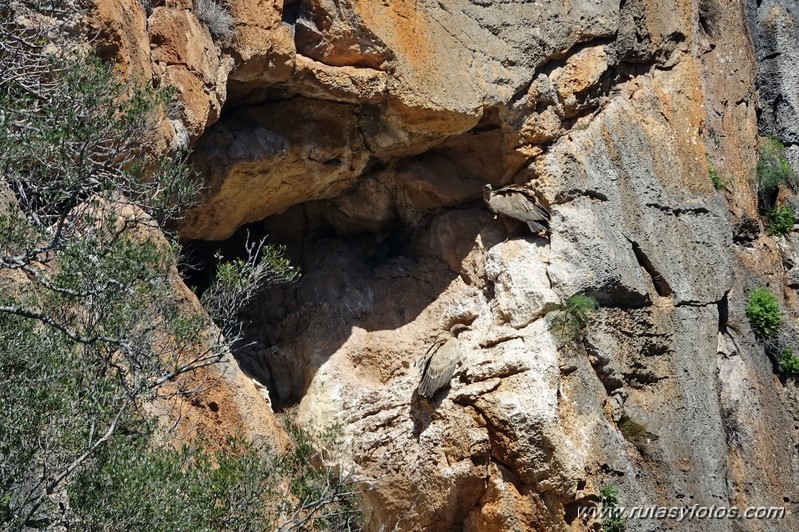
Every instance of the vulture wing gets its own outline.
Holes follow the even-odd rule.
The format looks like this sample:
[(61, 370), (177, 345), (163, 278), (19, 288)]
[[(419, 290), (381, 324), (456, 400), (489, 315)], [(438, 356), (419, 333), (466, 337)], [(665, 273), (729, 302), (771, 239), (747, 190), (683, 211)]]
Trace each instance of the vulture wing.
[(492, 192), (488, 201), (488, 205), (491, 211), (526, 223), (531, 231), (535, 233), (547, 230), (550, 216), (549, 212), (538, 204), (534, 195), (525, 187), (509, 186)]
[(431, 398), (440, 389), (448, 384), (460, 359), (460, 352), (457, 339), (453, 337), (443, 341), (438, 341), (431, 346), (425, 355), (417, 364), (422, 374), (422, 378), (417, 390), (422, 397)]
[(536, 221), (528, 220), (526, 223), (528, 227), (532, 233), (537, 233), (548, 230), (548, 227)]

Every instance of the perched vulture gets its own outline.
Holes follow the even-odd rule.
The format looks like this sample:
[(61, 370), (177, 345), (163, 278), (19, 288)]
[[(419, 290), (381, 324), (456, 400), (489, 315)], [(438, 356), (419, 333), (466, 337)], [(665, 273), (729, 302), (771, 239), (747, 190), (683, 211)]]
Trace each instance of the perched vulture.
[(461, 332), (470, 328), (465, 325), (456, 323), (448, 333), (443, 333), (428, 349), (423, 357), (417, 361), (416, 365), (422, 375), (421, 381), (417, 388), (419, 395), (426, 398), (432, 398), (439, 389), (447, 386), (461, 358), (461, 354), (458, 337)]
[(517, 220), (526, 224), (532, 233), (536, 234), (540, 232), (549, 230), (549, 212), (538, 204), (534, 195), (530, 189), (526, 187), (511, 185), (494, 191), (490, 184), (486, 184), (483, 193), (485, 202), (491, 212)]

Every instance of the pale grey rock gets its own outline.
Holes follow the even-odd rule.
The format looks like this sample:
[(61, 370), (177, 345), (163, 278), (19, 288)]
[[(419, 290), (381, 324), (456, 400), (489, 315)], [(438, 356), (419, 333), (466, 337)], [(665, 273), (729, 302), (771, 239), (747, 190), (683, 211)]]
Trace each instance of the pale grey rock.
[[(614, 102), (594, 121), (585, 134), (562, 140), (544, 159), (538, 170), (558, 187), (547, 190), (555, 203), (550, 274), (554, 287), (566, 296), (583, 291), (606, 303), (635, 307), (647, 305), (656, 297), (673, 297), (675, 305), (717, 302), (730, 288), (732, 235), (725, 210), (717, 196), (698, 196), (676, 186), (683, 164), (671, 137), (652, 138), (658, 127), (643, 128), (633, 109), (623, 102)], [(601, 131), (607, 131), (608, 135), (596, 138)], [(676, 175), (663, 174), (665, 168)]]
[(522, 327), (543, 316), (544, 312), (560, 302), (557, 296), (550, 286), (550, 281), (547, 275), (549, 249), (544, 239), (530, 237), (525, 239), (513, 239), (496, 245), (488, 250), (485, 265), (485, 275), (493, 283), (494, 291), (493, 307), (498, 318), (516, 328)]
[(799, 26), (799, 5), (790, 0), (765, 0), (756, 2), (752, 1), (747, 2), (749, 24), (759, 68), (757, 81), (760, 104), (758, 123), (761, 134), (775, 136), (786, 144), (799, 144)]
[(614, 213), (601, 204), (595, 209), (590, 198), (580, 197), (567, 204), (561, 205), (553, 209), (554, 222), (557, 228), (552, 234), (550, 260), (547, 271), (553, 287), (565, 299), (575, 294), (584, 293), (595, 298), (603, 304), (616, 304), (634, 308), (649, 304), (651, 300), (645, 272), (636, 261), (632, 247), (613, 218)]

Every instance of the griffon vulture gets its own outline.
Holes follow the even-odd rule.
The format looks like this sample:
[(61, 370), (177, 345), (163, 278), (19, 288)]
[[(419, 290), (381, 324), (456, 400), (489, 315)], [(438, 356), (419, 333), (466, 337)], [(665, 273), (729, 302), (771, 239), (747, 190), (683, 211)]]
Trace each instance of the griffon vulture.
[(550, 213), (538, 204), (535, 196), (529, 188), (515, 185), (507, 186), (494, 191), (490, 184), (486, 184), (483, 193), (484, 199), (490, 211), (496, 214), (514, 219), (525, 223), (532, 233), (536, 234), (540, 232), (549, 230), (549, 223)]
[(448, 385), (461, 358), (461, 353), (458, 336), (463, 330), (469, 330), (469, 327), (463, 324), (455, 324), (448, 333), (443, 333), (428, 349), (423, 357), (417, 361), (416, 365), (422, 376), (420, 383), (417, 388), (419, 395), (426, 398), (432, 398), (438, 390)]

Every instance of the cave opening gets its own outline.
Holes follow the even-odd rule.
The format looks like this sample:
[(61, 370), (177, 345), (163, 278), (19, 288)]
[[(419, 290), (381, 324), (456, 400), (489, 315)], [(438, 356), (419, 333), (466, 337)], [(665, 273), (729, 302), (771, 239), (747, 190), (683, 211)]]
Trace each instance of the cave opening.
[(282, 21), (290, 25), (294, 25), (303, 14), (303, 6), (299, 0), (284, 0), (282, 15)]
[[(209, 182), (209, 206), (193, 233), (212, 237), (228, 235), (230, 220), (268, 216), (238, 229), (228, 239), (187, 241), (183, 276), (200, 297), (214, 279), (218, 254), (225, 260), (244, 257), (248, 237), (285, 247), (285, 256), (301, 273), (298, 282), (263, 287), (238, 316), (244, 337), (232, 349), (241, 368), (266, 387), (275, 410), (297, 403), (305, 394), (317, 369), (352, 337), (354, 331), (395, 331), (414, 321), (460, 275), (466, 284), (481, 283), (474, 273), (463, 273), (462, 263), (482, 232), (481, 244), (505, 240), (508, 236), (486, 207), (481, 196), (485, 182), (497, 186), (531, 181), (530, 153), (521, 148), (515, 131), (508, 128), (499, 108), (486, 108), (481, 119), (468, 131), (435, 139), (411, 135), (398, 145), (383, 105), (333, 102), (298, 93), (289, 81), (257, 90), (243, 83), (235, 85), (218, 121), (195, 146), (194, 160)], [(302, 4), (291, 1), (284, 12), (284, 23), (297, 22)], [(231, 180), (247, 194), (224, 197), (224, 180)]]
[[(185, 283), (200, 297), (212, 284), (219, 262), (246, 258), (248, 243), (263, 240), (268, 245), (279, 246), (290, 263), (300, 271), (300, 280), (261, 286), (253, 299), (240, 310), (237, 320), (242, 334), (230, 349), (243, 370), (267, 388), (274, 409), (278, 411), (296, 404), (303, 397), (309, 378), (303, 361), (285, 360), (280, 355), (285, 345), (308, 334), (308, 328), (320, 327), (320, 317), (315, 311), (327, 304), (309, 296), (302, 279), (306, 274), (314, 279), (308, 284), (315, 287), (315, 283), (336, 282), (342, 299), (353, 290), (345, 281), (335, 279), (349, 269), (343, 266), (341, 271), (329, 270), (329, 266), (320, 263), (319, 257), (324, 255), (323, 249), (329, 249), (357, 265), (359, 269), (354, 277), (367, 279), (370, 273), (396, 260), (405, 260), (414, 253), (411, 245), (415, 232), (405, 227), (396, 219), (376, 230), (351, 231), (328, 220), (331, 207), (327, 201), (312, 201), (296, 205), (283, 212), (243, 226), (227, 239), (217, 241), (193, 240), (185, 242), (179, 269)], [(340, 331), (329, 336), (342, 341), (349, 331)]]

